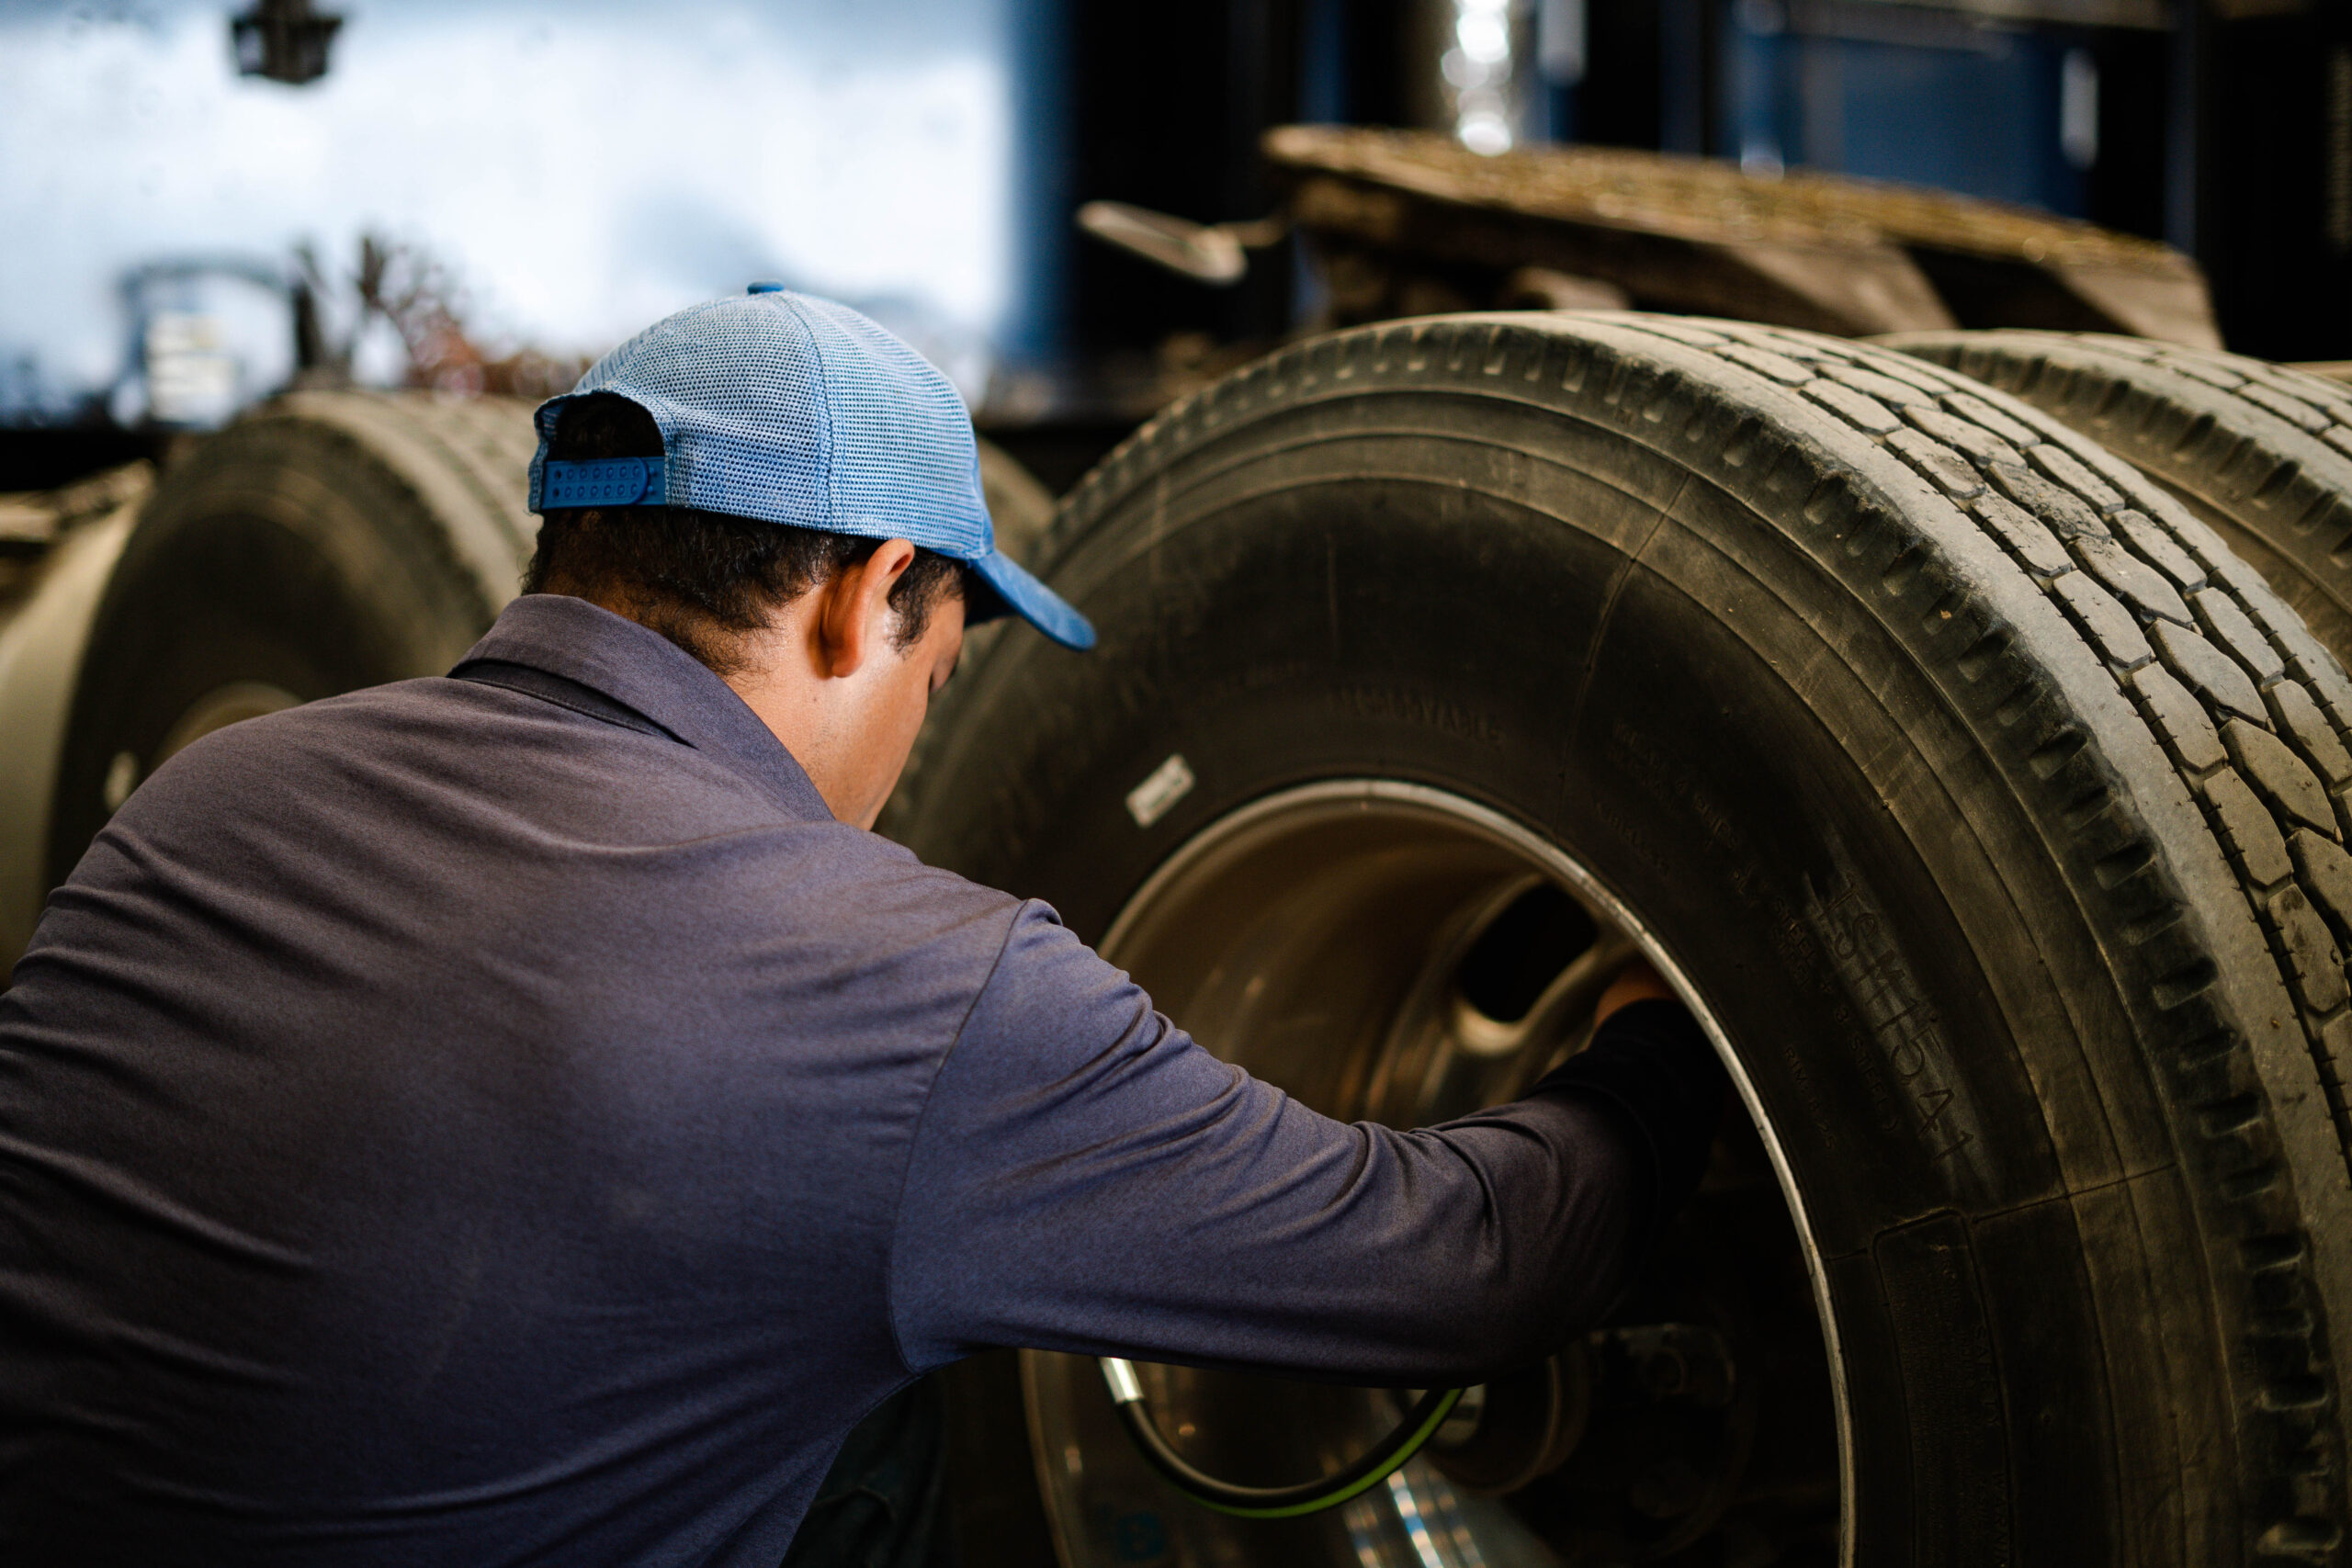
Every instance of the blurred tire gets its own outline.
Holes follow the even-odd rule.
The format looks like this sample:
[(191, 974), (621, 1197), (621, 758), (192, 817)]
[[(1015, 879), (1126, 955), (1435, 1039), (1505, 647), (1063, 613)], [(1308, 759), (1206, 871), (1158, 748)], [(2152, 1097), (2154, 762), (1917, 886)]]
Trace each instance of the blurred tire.
[(62, 882), (116, 806), (164, 759), (201, 734), (245, 716), (387, 681), (447, 671), (515, 591), (536, 527), (524, 509), (523, 475), (534, 445), (526, 406), (496, 400), (447, 404), (425, 395), (310, 391), (274, 401), (211, 438), (162, 479), (124, 548), (98, 607), (76, 681), (58, 768), (47, 855), (50, 883)]
[[(923, 857), (1057, 906), (1081, 936), (1099, 942), (1163, 865), (1238, 814), (1322, 781), (1437, 793), (1555, 848), (1631, 913), (1717, 1021), (1785, 1161), (1843, 1388), (1845, 1560), (1877, 1564), (2041, 1560), (2078, 1564), (2331, 1560), (2344, 1541), (2344, 1427), (2329, 1324), (2352, 1320), (2352, 1245), (2341, 1078), (2352, 1032), (2339, 949), (2352, 908), (2344, 806), (2352, 685), (2275, 593), (2144, 477), (2046, 416), (1964, 378), (1885, 350), (1786, 331), (1675, 318), (1461, 317), (1364, 329), (1294, 346), (1175, 406), (1111, 457), (1064, 503), (1042, 565), (1102, 634), (1089, 656), (1004, 637), (946, 696), (898, 825)], [(1094, 1562), (1198, 1527), (1239, 1562), (1355, 1561), (1353, 1512), (1317, 1547), (1119, 1496), (1080, 1506), (1098, 1459), (1038, 1441), (1034, 1472), (1066, 1490), (1049, 1516), (1066, 1562)], [(1006, 1486), (1023, 1435), (994, 1371), (994, 1405), (959, 1419), (959, 1463)], [(1720, 1548), (1743, 1561), (1825, 1561), (1818, 1538), (1779, 1538), (1768, 1506)], [(1573, 1529), (1513, 1498), (1521, 1530)]]
[(82, 662), (92, 619), (145, 493), (149, 466), (142, 462), (114, 476), (131, 479), (130, 494), (102, 517), (74, 519), (36, 561), (26, 563), (9, 602), (0, 604), (0, 985), (5, 985), (33, 929), (49, 890), (48, 862), (50, 815), (74, 676)]

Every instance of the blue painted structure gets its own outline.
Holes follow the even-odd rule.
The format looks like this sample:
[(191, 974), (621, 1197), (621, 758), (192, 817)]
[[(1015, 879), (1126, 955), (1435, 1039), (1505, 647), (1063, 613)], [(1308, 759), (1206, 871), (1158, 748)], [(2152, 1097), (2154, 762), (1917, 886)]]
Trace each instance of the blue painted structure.
[(2089, 59), (2069, 34), (1990, 26), (1961, 17), (1861, 6), (1784, 6), (1774, 0), (1724, 0), (1716, 151), (1751, 168), (1805, 167), (1925, 185), (2081, 217), (2086, 213), (2086, 151), (2078, 141), (2072, 158), (2063, 133), (2071, 51), (2078, 83)]

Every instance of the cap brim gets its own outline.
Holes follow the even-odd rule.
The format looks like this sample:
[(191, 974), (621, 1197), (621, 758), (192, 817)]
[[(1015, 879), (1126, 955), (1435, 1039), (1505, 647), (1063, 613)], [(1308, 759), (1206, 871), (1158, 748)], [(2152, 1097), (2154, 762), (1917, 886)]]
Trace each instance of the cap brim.
[(1054, 641), (1075, 649), (1091, 649), (1096, 639), (1094, 629), (1085, 617), (1030, 573), (1002, 553), (993, 550), (968, 565), (1007, 606)]

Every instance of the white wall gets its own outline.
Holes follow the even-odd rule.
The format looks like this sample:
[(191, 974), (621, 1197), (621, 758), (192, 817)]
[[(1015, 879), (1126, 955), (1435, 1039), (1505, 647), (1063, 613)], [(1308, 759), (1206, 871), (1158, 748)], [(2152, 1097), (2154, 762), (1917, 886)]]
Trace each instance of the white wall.
[(347, 16), (326, 78), (299, 88), (234, 75), (227, 36), (231, 0), (63, 5), (0, 0), (0, 367), (32, 353), (51, 386), (91, 390), (119, 372), (127, 330), (116, 281), (131, 265), (197, 252), (281, 257), (301, 239), (347, 270), (363, 229), (418, 243), (460, 272), (491, 333), (556, 351), (596, 352), (668, 310), (768, 276), (876, 308), (970, 384), (1014, 301), (1011, 0), (803, 0), (763, 6), (711, 0), (639, 4), (318, 0)]

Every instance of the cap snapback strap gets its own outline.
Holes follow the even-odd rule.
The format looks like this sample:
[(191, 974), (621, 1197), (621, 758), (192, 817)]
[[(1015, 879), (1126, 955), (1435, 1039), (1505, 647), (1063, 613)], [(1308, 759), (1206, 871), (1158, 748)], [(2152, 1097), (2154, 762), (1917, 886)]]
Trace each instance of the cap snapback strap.
[(660, 457), (628, 457), (592, 460), (546, 460), (540, 483), (542, 509), (664, 504), (666, 496), (665, 460)]

